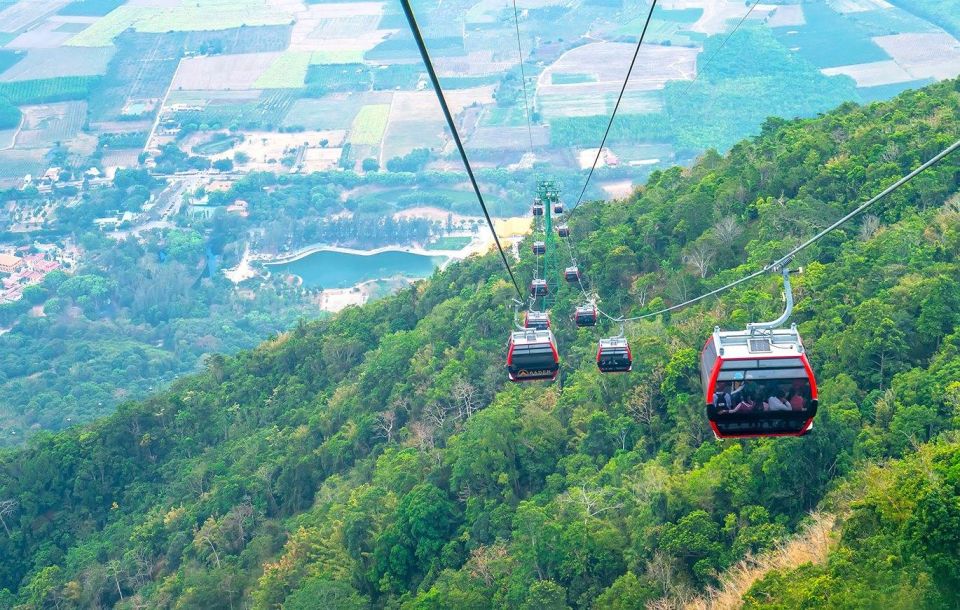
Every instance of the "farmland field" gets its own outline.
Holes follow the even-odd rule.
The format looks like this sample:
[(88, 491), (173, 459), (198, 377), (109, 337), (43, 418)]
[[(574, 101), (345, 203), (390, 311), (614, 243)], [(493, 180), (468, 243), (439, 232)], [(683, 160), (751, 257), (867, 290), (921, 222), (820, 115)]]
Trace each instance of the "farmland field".
[(5, 97), (12, 103), (17, 105), (42, 103), (69, 100), (84, 99), (88, 96), (91, 89), (99, 81), (99, 77), (63, 77), (35, 80), (20, 81), (11, 83), (0, 83), (0, 97)]
[(867, 63), (886, 60), (890, 57), (871, 40), (869, 35), (857, 23), (852, 17), (836, 13), (824, 4), (808, 3), (803, 5), (806, 23), (801, 26), (774, 29), (773, 31), (784, 46), (792, 49), (796, 48), (801, 56), (819, 68), (827, 68), (843, 65)]
[(83, 16), (104, 16), (122, 4), (125, 0), (75, 0), (60, 10), (58, 15)]
[(117, 52), (110, 64), (101, 85), (92, 92), (89, 102), (91, 117), (94, 121), (108, 121), (120, 118), (124, 109), (132, 101), (155, 104), (163, 97), (177, 67), (180, 54), (184, 44), (184, 34), (180, 33), (162, 35), (127, 32), (116, 38)]
[[(278, 53), (252, 53), (241, 55), (216, 55), (184, 58), (181, 62), (171, 86), (172, 88), (196, 91), (203, 90), (231, 90), (258, 89), (255, 85), (258, 78), (263, 74), (282, 56)], [(299, 86), (302, 82), (294, 86)]]
[(293, 14), (256, 0), (192, 0), (191, 2), (169, 7), (123, 5), (112, 11), (84, 31), (69, 40), (68, 44), (74, 46), (107, 46), (122, 32), (129, 28), (146, 33), (158, 33), (209, 30), (227, 30), (241, 27), (286, 25), (291, 22)]
[(86, 116), (86, 102), (66, 102), (33, 106), (25, 106), (21, 108), (24, 118), (21, 131), (16, 140), (17, 149), (41, 148), (47, 150), (59, 141), (63, 142), (71, 139), (79, 133)]
[(345, 129), (349, 128), (360, 109), (362, 105), (377, 104), (389, 104), (393, 96), (391, 92), (351, 93), (334, 94), (318, 99), (300, 99), (295, 102), (283, 122), (283, 126), (300, 126), (309, 129)]
[(254, 88), (261, 89), (290, 89), (303, 87), (311, 57), (309, 52), (286, 51), (274, 60), (260, 75), (254, 83)]
[[(233, 124), (250, 129), (273, 129), (280, 125), (298, 95), (295, 90), (276, 89), (264, 92), (256, 98), (244, 101), (227, 97), (220, 99), (213, 99), (201, 110), (186, 110), (175, 113), (175, 120), (181, 124), (206, 124), (215, 129)], [(230, 92), (245, 94), (249, 92)]]
[(101, 75), (106, 73), (108, 65), (115, 51), (111, 46), (103, 48), (69, 48), (35, 49), (30, 50), (21, 61), (0, 76), (0, 81), (7, 82), (22, 80), (32, 80), (63, 77)]
[(0, 79), (2, 75), (15, 64), (23, 59), (24, 55), (23, 53), (7, 50), (0, 49)]
[(352, 144), (377, 146), (383, 137), (392, 105), (384, 104), (364, 105), (354, 118), (351, 126), (349, 139)]
[(184, 50), (202, 52), (213, 50), (218, 53), (227, 55), (285, 51), (289, 45), (292, 27), (288, 24), (282, 25), (271, 25), (202, 31), (185, 32)]
[(312, 52), (310, 62), (312, 64), (343, 64), (360, 63), (363, 59), (363, 52), (359, 50), (342, 49), (344, 50), (321, 50)]
[(44, 162), (45, 151), (41, 150), (32, 151), (10, 150), (0, 151), (0, 180), (6, 181), (19, 180), (28, 174), (36, 176), (43, 173), (46, 166)]
[(30, 0), (20, 2), (4, 7), (0, 11), (0, 32), (14, 33), (39, 20), (53, 13), (66, 4), (70, 0)]

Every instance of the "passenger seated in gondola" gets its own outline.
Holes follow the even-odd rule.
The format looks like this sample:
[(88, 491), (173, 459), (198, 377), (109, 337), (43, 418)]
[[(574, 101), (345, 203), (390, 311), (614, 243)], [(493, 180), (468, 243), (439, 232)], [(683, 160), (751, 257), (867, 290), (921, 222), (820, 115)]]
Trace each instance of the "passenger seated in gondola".
[(714, 395), (714, 404), (720, 412), (724, 412), (730, 410), (734, 404), (729, 384), (725, 382), (719, 382)]
[(792, 406), (788, 403), (784, 401), (785, 394), (783, 390), (778, 387), (775, 387), (770, 390), (769, 396), (765, 403), (765, 410), (770, 411), (788, 411), (792, 410)]

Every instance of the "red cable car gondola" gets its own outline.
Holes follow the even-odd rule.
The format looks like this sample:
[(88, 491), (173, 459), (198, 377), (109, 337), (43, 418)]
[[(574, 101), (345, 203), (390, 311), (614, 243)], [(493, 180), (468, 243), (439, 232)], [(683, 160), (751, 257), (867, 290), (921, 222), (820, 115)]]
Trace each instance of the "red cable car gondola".
[(555, 339), (551, 331), (547, 330), (527, 330), (512, 332), (508, 344), (508, 350), (506, 364), (509, 380), (516, 382), (547, 380), (553, 381), (557, 376), (559, 371), (559, 357)]
[(534, 255), (543, 255), (546, 251), (546, 247), (545, 242), (541, 241), (535, 241), (532, 245), (532, 251)]
[(561, 202), (555, 202), (553, 206), (553, 212), (556, 214), (562, 214), (564, 210), (563, 205)]
[(542, 204), (538, 198), (534, 203), (532, 207), (532, 216), (543, 216), (544, 212), (544, 208)]
[(574, 320), (577, 327), (588, 327), (597, 325), (598, 316), (598, 312), (596, 307), (593, 303), (581, 306), (579, 306), (575, 309)]
[(632, 369), (632, 354), (626, 337), (619, 336), (600, 340), (598, 345), (597, 358), (597, 364), (598, 368), (602, 373), (625, 372), (630, 372)]
[(570, 233), (568, 226), (564, 225), (560, 225), (557, 230), (558, 232), (559, 237), (564, 238), (569, 237)]
[(721, 332), (718, 327), (705, 344), (701, 357), (701, 376), (705, 394), (708, 418), (717, 438), (736, 438), (766, 436), (802, 436), (810, 431), (818, 406), (818, 398), (816, 380), (795, 325), (788, 329), (750, 329), (743, 331)]
[(542, 330), (549, 330), (551, 325), (548, 312), (541, 312), (533, 310), (529, 310), (525, 312), (524, 323), (524, 327), (529, 329)]
[(577, 283), (580, 279), (580, 275), (579, 270), (577, 266), (572, 266), (565, 269), (564, 276), (565, 280), (569, 283)]
[(531, 281), (530, 290), (532, 296), (536, 297), (540, 297), (548, 295), (549, 289), (546, 280), (542, 279), (535, 279)]

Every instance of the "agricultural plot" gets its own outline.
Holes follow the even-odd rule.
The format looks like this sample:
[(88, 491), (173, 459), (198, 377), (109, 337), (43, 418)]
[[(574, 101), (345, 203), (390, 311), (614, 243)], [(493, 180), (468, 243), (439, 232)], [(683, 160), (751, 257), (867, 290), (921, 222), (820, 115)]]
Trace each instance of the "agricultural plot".
[[(513, 68), (517, 63), (514, 43), (513, 56), (495, 57), (493, 51), (474, 51), (464, 56), (437, 57), (434, 62), (436, 70), (439, 76), (446, 77), (482, 76), (502, 73)], [(410, 48), (415, 55), (416, 51), (411, 39)]]
[(33, 104), (72, 100), (85, 99), (100, 77), (60, 77), (56, 78), (10, 82), (0, 82), (0, 97), (4, 97), (15, 105)]
[(1, 151), (13, 148), (18, 130), (16, 129), (2, 129), (0, 132), (0, 151)]
[(68, 0), (23, 0), (0, 10), (0, 32), (15, 33), (35, 23), (56, 12), (70, 1)]
[(107, 46), (122, 32), (129, 28), (144, 33), (157, 33), (214, 30), (226, 30), (243, 27), (288, 25), (294, 18), (293, 12), (255, 0), (191, 0), (191, 2), (167, 6), (151, 4), (147, 5), (124, 5), (120, 6), (68, 41), (70, 46)]
[(44, 160), (45, 151), (39, 150), (29, 151), (15, 150), (0, 151), (0, 181), (9, 185), (17, 184), (27, 175), (37, 176), (42, 174), (46, 167)]
[[(526, 151), (531, 141), (526, 125), (513, 127), (478, 127), (469, 137), (467, 144), (471, 149), (504, 150), (519, 150)], [(548, 146), (550, 142), (549, 127), (544, 125), (534, 125), (531, 129), (534, 147), (541, 147)]]
[(298, 12), (291, 36), (290, 50), (326, 53), (329, 57), (336, 58), (340, 54), (349, 54), (349, 57), (341, 57), (336, 61), (322, 61), (323, 55), (318, 56), (312, 63), (346, 63), (361, 60), (363, 53), (379, 44), (391, 32), (378, 29), (384, 6), (381, 2), (326, 2), (318, 4), (310, 4), (305, 12)]
[(100, 86), (93, 90), (89, 100), (91, 119), (96, 122), (110, 121), (118, 119), (126, 114), (127, 119), (134, 113), (124, 111), (134, 107), (138, 104), (145, 108), (154, 108), (164, 96), (176, 70), (184, 42), (184, 33), (178, 33), (161, 35), (127, 32), (117, 38), (115, 44), (117, 51)]
[(878, 62), (890, 59), (887, 53), (873, 42), (867, 32), (851, 16), (838, 14), (825, 4), (809, 3), (803, 5), (806, 23), (802, 26), (783, 28), (774, 28), (773, 32), (784, 46), (796, 51), (799, 55), (820, 69), (848, 65)]
[(893, 8), (891, 4), (885, 0), (828, 0), (828, 4), (836, 11), (843, 14), (852, 13), (856, 13), (870, 11), (881, 9), (888, 9)]
[(187, 32), (183, 48), (188, 51), (204, 53), (214, 52), (229, 55), (268, 52), (281, 52), (287, 49), (290, 42), (292, 27), (287, 25), (246, 27), (209, 31), (197, 31)]
[(366, 145), (375, 146), (380, 144), (391, 112), (391, 105), (382, 104), (364, 105), (354, 118), (351, 126), (349, 138), (350, 142), (357, 145)]
[(48, 150), (57, 142), (66, 142), (77, 136), (85, 120), (87, 106), (85, 102), (79, 101), (21, 107), (24, 116), (21, 130), (16, 139), (15, 145), (17, 149), (38, 149)]
[(306, 77), (311, 58), (311, 52), (286, 51), (275, 59), (259, 76), (253, 86), (258, 89), (291, 89), (303, 87)]
[(108, 48), (79, 48), (33, 49), (27, 52), (22, 60), (0, 75), (0, 82), (6, 82), (54, 78), (59, 77), (92, 76), (105, 74), (116, 49)]
[(391, 104), (393, 92), (366, 92), (364, 93), (344, 93), (334, 94), (318, 99), (300, 99), (295, 102), (283, 121), (283, 125), (287, 127), (295, 126), (318, 130), (337, 129), (348, 129), (362, 106), (374, 104)]
[[(292, 105), (297, 95), (297, 91), (277, 89), (263, 92), (254, 91), (236, 92), (228, 92), (244, 96), (244, 98), (238, 97), (218, 96), (205, 104), (194, 104), (194, 108), (179, 110), (174, 109), (173, 120), (181, 125), (194, 124), (198, 126), (207, 125), (214, 129), (235, 125), (249, 129), (272, 129), (280, 124)], [(258, 94), (253, 98), (245, 98), (253, 94)]]
[(878, 37), (873, 40), (882, 48), (908, 73), (915, 79), (931, 78), (940, 80), (956, 77), (960, 72), (960, 43), (950, 35), (945, 33), (912, 33)]
[(765, 24), (769, 27), (793, 27), (805, 25), (806, 21), (804, 15), (802, 5), (779, 5), (770, 15)]
[[(628, 64), (635, 45), (623, 43), (593, 43), (569, 51), (542, 72), (538, 79), (536, 92), (537, 106), (546, 118), (585, 116), (608, 113), (613, 99), (619, 92), (622, 85), (623, 66)], [(651, 67), (632, 78), (624, 99), (623, 110), (627, 113), (643, 114), (657, 112), (663, 107), (661, 97), (657, 92), (670, 80), (689, 80), (694, 76), (698, 50), (668, 46), (646, 46), (641, 48), (637, 64)], [(594, 82), (558, 84), (553, 75), (559, 75), (562, 83), (565, 74), (578, 74), (590, 76)]]
[(822, 72), (828, 76), (843, 75), (849, 76), (854, 79), (858, 87), (873, 87), (910, 81), (914, 79), (912, 75), (894, 60), (884, 61), (822, 69)]
[(122, 4), (125, 0), (75, 0), (60, 10), (58, 14), (62, 15), (77, 16), (104, 16)]
[(0, 78), (2, 78), (2, 74), (11, 68), (11, 67), (24, 58), (24, 54), (19, 52), (0, 49)]
[[(417, 148), (437, 148), (443, 145), (446, 126), (434, 93), (427, 91), (418, 92), (396, 92), (390, 107), (389, 120), (384, 134), (381, 155), (381, 165), (391, 158), (404, 155)], [(459, 112), (463, 105), (462, 100), (458, 103), (450, 100), (452, 112)]]
[(181, 62), (171, 85), (172, 89), (197, 90), (230, 90), (257, 89), (254, 83), (281, 57), (281, 53), (252, 53), (241, 55), (220, 55), (184, 58)]

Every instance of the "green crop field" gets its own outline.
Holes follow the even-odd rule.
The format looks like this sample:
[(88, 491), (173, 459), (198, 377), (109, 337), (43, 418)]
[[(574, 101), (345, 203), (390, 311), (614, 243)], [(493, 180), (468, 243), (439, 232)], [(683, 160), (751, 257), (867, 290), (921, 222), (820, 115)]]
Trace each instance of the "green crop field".
[(85, 99), (90, 93), (91, 89), (99, 82), (100, 77), (64, 77), (32, 80), (7, 83), (0, 83), (0, 97), (5, 98), (15, 105), (36, 104), (60, 101)]
[(283, 126), (295, 126), (318, 130), (339, 129), (348, 129), (352, 123), (364, 101), (365, 94), (354, 93), (352, 94), (339, 94), (330, 97), (318, 99), (300, 99), (295, 102), (283, 122)]
[(865, 28), (859, 26), (856, 20), (847, 15), (838, 14), (825, 4), (808, 3), (803, 5), (806, 22), (803, 26), (778, 27), (773, 30), (778, 39), (787, 48), (799, 48), (798, 54), (818, 68), (881, 61), (890, 59), (886, 52), (873, 42)]
[(376, 104), (363, 106), (353, 120), (350, 131), (350, 142), (359, 145), (376, 145), (380, 143), (387, 125), (390, 109), (390, 104)]
[(275, 60), (255, 81), (255, 87), (259, 89), (291, 89), (303, 87), (312, 55), (308, 52), (287, 51)]
[(551, 76), (551, 84), (557, 85), (585, 83), (597, 81), (593, 75), (584, 73), (553, 73)]

